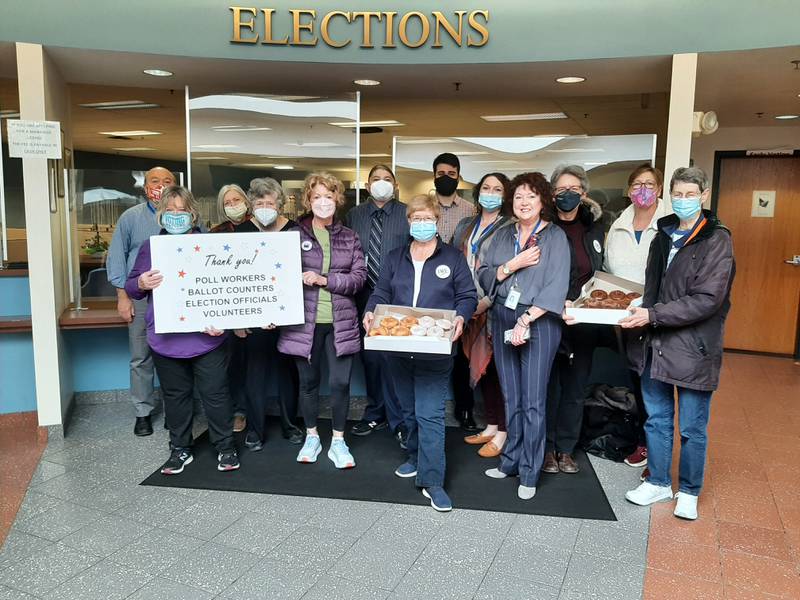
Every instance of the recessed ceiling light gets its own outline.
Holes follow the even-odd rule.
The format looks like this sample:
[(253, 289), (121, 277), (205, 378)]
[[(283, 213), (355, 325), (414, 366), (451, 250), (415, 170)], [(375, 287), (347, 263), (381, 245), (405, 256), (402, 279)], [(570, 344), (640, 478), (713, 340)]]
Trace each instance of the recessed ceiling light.
[(584, 162), (583, 164), (587, 166), (600, 166), (605, 165), (608, 163), (604, 162)]
[(245, 126), (241, 127), (221, 126), (218, 127), (212, 127), (212, 131), (213, 130), (220, 132), (238, 132), (261, 131), (268, 131), (273, 129), (269, 127)]
[[(394, 120), (378, 120), (374, 121), (360, 121), (360, 127), (392, 127), (405, 126), (405, 124)], [(345, 128), (355, 128), (357, 123), (354, 121), (348, 121), (344, 122), (333, 122), (327, 123), (330, 125)]]
[(354, 84), (362, 86), (375, 86), (380, 85), (381, 82), (377, 80), (369, 79), (357, 79), (353, 81)]
[(481, 119), (490, 122), (523, 121), (532, 120), (543, 120), (566, 119), (569, 117), (564, 113), (562, 112), (551, 112), (547, 113), (540, 113), (508, 115), (489, 115), (481, 116)]
[(150, 151), (154, 151), (156, 148), (144, 147), (129, 147), (125, 148), (119, 147), (120, 148), (114, 147), (113, 150), (124, 152), (131, 152)]
[(137, 137), (157, 135), (161, 135), (161, 132), (158, 132), (146, 130), (133, 130), (129, 131), (109, 131), (99, 132), (99, 134), (104, 135), (120, 137)]
[(14, 110), (0, 110), (0, 119), (4, 118), (7, 119), (13, 119), (18, 118), (20, 117), (20, 113), (18, 111)]
[(457, 156), (467, 156), (488, 155), (489, 153), (490, 152), (481, 151), (454, 151), (456, 152), (452, 152)]
[(193, 156), (192, 159), (195, 160), (226, 160), (226, 157), (214, 156)]
[(174, 73), (170, 71), (161, 69), (144, 69), (143, 73), (153, 76), (160, 77), (169, 77), (174, 75)]
[(293, 170), (294, 167), (290, 165), (274, 165), (273, 168), (279, 170)]
[(123, 101), (111, 101), (107, 102), (85, 103), (79, 105), (80, 107), (87, 108), (91, 108), (99, 110), (112, 110), (135, 109), (157, 108), (159, 105), (155, 103), (146, 102), (139, 100), (127, 100)]
[(789, 120), (796, 119), (800, 117), (800, 115), (788, 114), (784, 114), (786, 115), (781, 115), (775, 116), (775, 119), (782, 120)]
[(560, 77), (555, 80), (556, 82), (564, 84), (573, 84), (580, 83), (586, 81), (586, 77), (576, 76), (563, 76), (565, 77)]

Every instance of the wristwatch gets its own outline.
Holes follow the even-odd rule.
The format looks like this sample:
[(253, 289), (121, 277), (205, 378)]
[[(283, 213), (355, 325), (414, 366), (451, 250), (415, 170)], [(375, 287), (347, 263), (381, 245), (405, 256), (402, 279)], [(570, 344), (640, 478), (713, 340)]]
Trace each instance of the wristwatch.
[(504, 263), (502, 267), (502, 273), (506, 276), (508, 276), (512, 274), (512, 272), (510, 268), (509, 270), (508, 263)]

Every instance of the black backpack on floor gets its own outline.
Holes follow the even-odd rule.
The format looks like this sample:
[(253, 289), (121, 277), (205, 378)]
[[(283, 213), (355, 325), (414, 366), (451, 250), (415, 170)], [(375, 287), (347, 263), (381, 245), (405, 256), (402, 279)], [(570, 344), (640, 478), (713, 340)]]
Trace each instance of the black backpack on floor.
[(612, 387), (605, 384), (597, 384), (590, 388), (589, 394), (584, 403), (584, 411), (580, 444), (586, 452), (618, 463), (635, 450), (638, 440), (637, 427), (638, 417), (635, 397), (627, 387)]

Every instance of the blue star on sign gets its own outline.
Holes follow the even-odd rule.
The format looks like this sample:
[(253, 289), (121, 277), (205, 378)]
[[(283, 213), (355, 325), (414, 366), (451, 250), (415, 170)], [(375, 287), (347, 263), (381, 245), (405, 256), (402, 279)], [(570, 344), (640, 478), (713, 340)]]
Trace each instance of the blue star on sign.
[(282, 264), (280, 263), (276, 263), (275, 266), (276, 269), (280, 269), (282, 268)]
[(225, 244), (223, 247), (224, 251), (230, 251), (230, 246), (229, 244)]
[(282, 305), (278, 308), (282, 311), (286, 310), (285, 309), (285, 306)]
[(261, 247), (265, 247), (266, 245), (266, 243), (262, 241), (261, 244), (260, 242)]
[(181, 253), (182, 252), (182, 248), (180, 247), (178, 247), (177, 250), (178, 253)]

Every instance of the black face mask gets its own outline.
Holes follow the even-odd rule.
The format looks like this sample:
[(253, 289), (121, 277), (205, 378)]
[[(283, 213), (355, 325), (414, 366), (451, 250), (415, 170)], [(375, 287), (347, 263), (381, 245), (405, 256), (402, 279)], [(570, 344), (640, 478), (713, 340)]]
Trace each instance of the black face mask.
[(581, 194), (578, 193), (571, 190), (566, 190), (556, 196), (555, 201), (557, 208), (561, 211), (567, 213), (575, 209), (579, 204), (581, 200)]
[(436, 191), (440, 196), (451, 196), (456, 191), (458, 183), (458, 178), (453, 178), (447, 175), (443, 175), (435, 178), (434, 183)]

